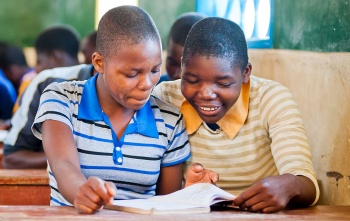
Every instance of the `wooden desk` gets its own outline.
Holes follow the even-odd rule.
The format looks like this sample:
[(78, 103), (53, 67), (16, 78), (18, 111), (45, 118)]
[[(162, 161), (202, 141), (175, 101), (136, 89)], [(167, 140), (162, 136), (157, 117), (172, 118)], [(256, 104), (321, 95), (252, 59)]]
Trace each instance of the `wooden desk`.
[(15, 170), (9, 169), (0, 169), (0, 205), (49, 205), (50, 197), (50, 191), (48, 174), (46, 170), (42, 169)]
[(185, 221), (194, 220), (198, 220), (202, 221), (211, 220), (238, 220), (236, 221), (253, 220), (255, 221), (260, 220), (350, 220), (350, 206), (317, 206), (304, 209), (288, 210), (272, 214), (251, 213), (234, 209), (223, 211), (214, 211), (205, 214), (161, 215), (145, 215), (128, 213), (109, 210), (104, 210), (92, 215), (79, 215), (74, 207), (61, 207), (39, 206), (0, 206), (0, 220), (20, 219), (33, 220), (87, 220), (111, 220), (115, 221), (124, 220), (153, 220), (151, 221), (168, 220), (174, 221), (181, 220)]

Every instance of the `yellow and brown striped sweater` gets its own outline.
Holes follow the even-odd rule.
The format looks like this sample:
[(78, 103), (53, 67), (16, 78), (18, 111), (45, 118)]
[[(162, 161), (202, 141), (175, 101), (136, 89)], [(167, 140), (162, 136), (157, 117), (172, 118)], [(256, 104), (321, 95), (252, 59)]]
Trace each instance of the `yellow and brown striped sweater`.
[(311, 179), (316, 187), (317, 193), (314, 203), (319, 199), (319, 190), (315, 172), (312, 165), (311, 153), (299, 109), (289, 89), (274, 81), (251, 76), (249, 83), (242, 86), (241, 94), (238, 100), (224, 117), (218, 123), (220, 130), (213, 131), (204, 123), (193, 108), (184, 98), (181, 92), (181, 80), (163, 82), (154, 89), (153, 94), (163, 100), (180, 108), (184, 116), (190, 143), (192, 156), (188, 161), (188, 165), (192, 162), (199, 162), (206, 168), (217, 172), (220, 177), (217, 185), (229, 192), (236, 195), (252, 185), (254, 181), (270, 176), (288, 173), (295, 175), (302, 175)]

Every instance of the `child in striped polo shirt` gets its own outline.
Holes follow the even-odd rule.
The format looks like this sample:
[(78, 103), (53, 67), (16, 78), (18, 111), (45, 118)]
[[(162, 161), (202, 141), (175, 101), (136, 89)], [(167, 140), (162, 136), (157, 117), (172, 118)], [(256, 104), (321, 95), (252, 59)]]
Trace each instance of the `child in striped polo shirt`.
[(188, 162), (199, 162), (206, 168), (216, 172), (221, 176), (216, 185), (238, 196), (233, 202), (233, 204), (249, 211), (259, 211), (267, 213), (280, 211), (288, 206), (308, 206), (316, 203), (319, 197), (319, 189), (315, 173), (312, 165), (310, 148), (307, 140), (300, 113), (291, 93), (287, 88), (276, 82), (251, 75), (252, 65), (248, 62), (247, 45), (244, 34), (238, 25), (226, 19), (212, 17), (203, 19), (196, 23), (190, 31), (185, 42), (182, 60), (182, 79), (177, 81), (160, 83), (152, 93), (161, 99), (179, 107), (184, 117), (191, 148), (192, 157)]
[[(94, 213), (114, 199), (148, 198), (157, 194), (166, 194), (179, 190), (182, 186), (182, 180), (183, 162), (190, 157), (190, 149), (182, 115), (178, 109), (160, 100), (150, 96), (152, 89), (159, 79), (162, 61), (160, 36), (152, 18), (142, 9), (132, 6), (122, 6), (110, 10), (102, 17), (98, 27), (97, 36), (97, 50), (92, 57), (94, 68), (99, 73), (86, 81), (74, 81), (50, 84), (43, 92), (40, 101), (40, 105), (32, 129), (33, 133), (42, 140), (45, 153), (48, 159), (51, 194), (51, 205), (74, 205), (80, 213)], [(188, 179), (193, 183), (194, 179)]]

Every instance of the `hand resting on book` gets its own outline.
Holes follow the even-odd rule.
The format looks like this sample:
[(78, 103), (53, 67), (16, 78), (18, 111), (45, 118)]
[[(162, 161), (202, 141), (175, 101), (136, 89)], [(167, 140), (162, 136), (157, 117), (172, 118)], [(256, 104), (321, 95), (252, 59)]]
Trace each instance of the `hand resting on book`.
[(188, 169), (186, 173), (186, 181), (184, 187), (184, 188), (197, 183), (208, 183), (215, 184), (219, 179), (219, 175), (216, 173), (210, 170), (206, 169), (199, 163), (193, 163)]

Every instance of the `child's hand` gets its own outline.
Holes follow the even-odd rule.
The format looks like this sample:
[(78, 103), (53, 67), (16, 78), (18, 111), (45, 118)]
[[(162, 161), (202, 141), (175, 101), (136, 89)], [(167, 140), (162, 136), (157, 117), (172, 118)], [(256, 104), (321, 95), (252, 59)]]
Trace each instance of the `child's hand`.
[(183, 187), (187, 187), (193, 184), (198, 183), (210, 183), (214, 184), (218, 181), (219, 177), (220, 176), (216, 173), (210, 170), (204, 168), (201, 164), (197, 163), (193, 163), (189, 168), (186, 173), (186, 179), (185, 186)]
[(115, 185), (111, 182), (107, 182), (103, 180), (96, 177), (91, 177), (80, 187), (79, 191), (74, 200), (74, 205), (79, 213), (84, 213), (91, 214), (103, 208), (104, 205), (113, 203), (113, 198), (116, 193), (116, 189)]
[(284, 209), (287, 205), (289, 201), (292, 197), (296, 195), (295, 184), (294, 180), (294, 175), (289, 174), (280, 175), (269, 177), (256, 181), (253, 185), (239, 195), (233, 202), (234, 206), (238, 206), (242, 209), (246, 209), (249, 211), (258, 212), (258, 211), (262, 212), (267, 213), (277, 212)]

